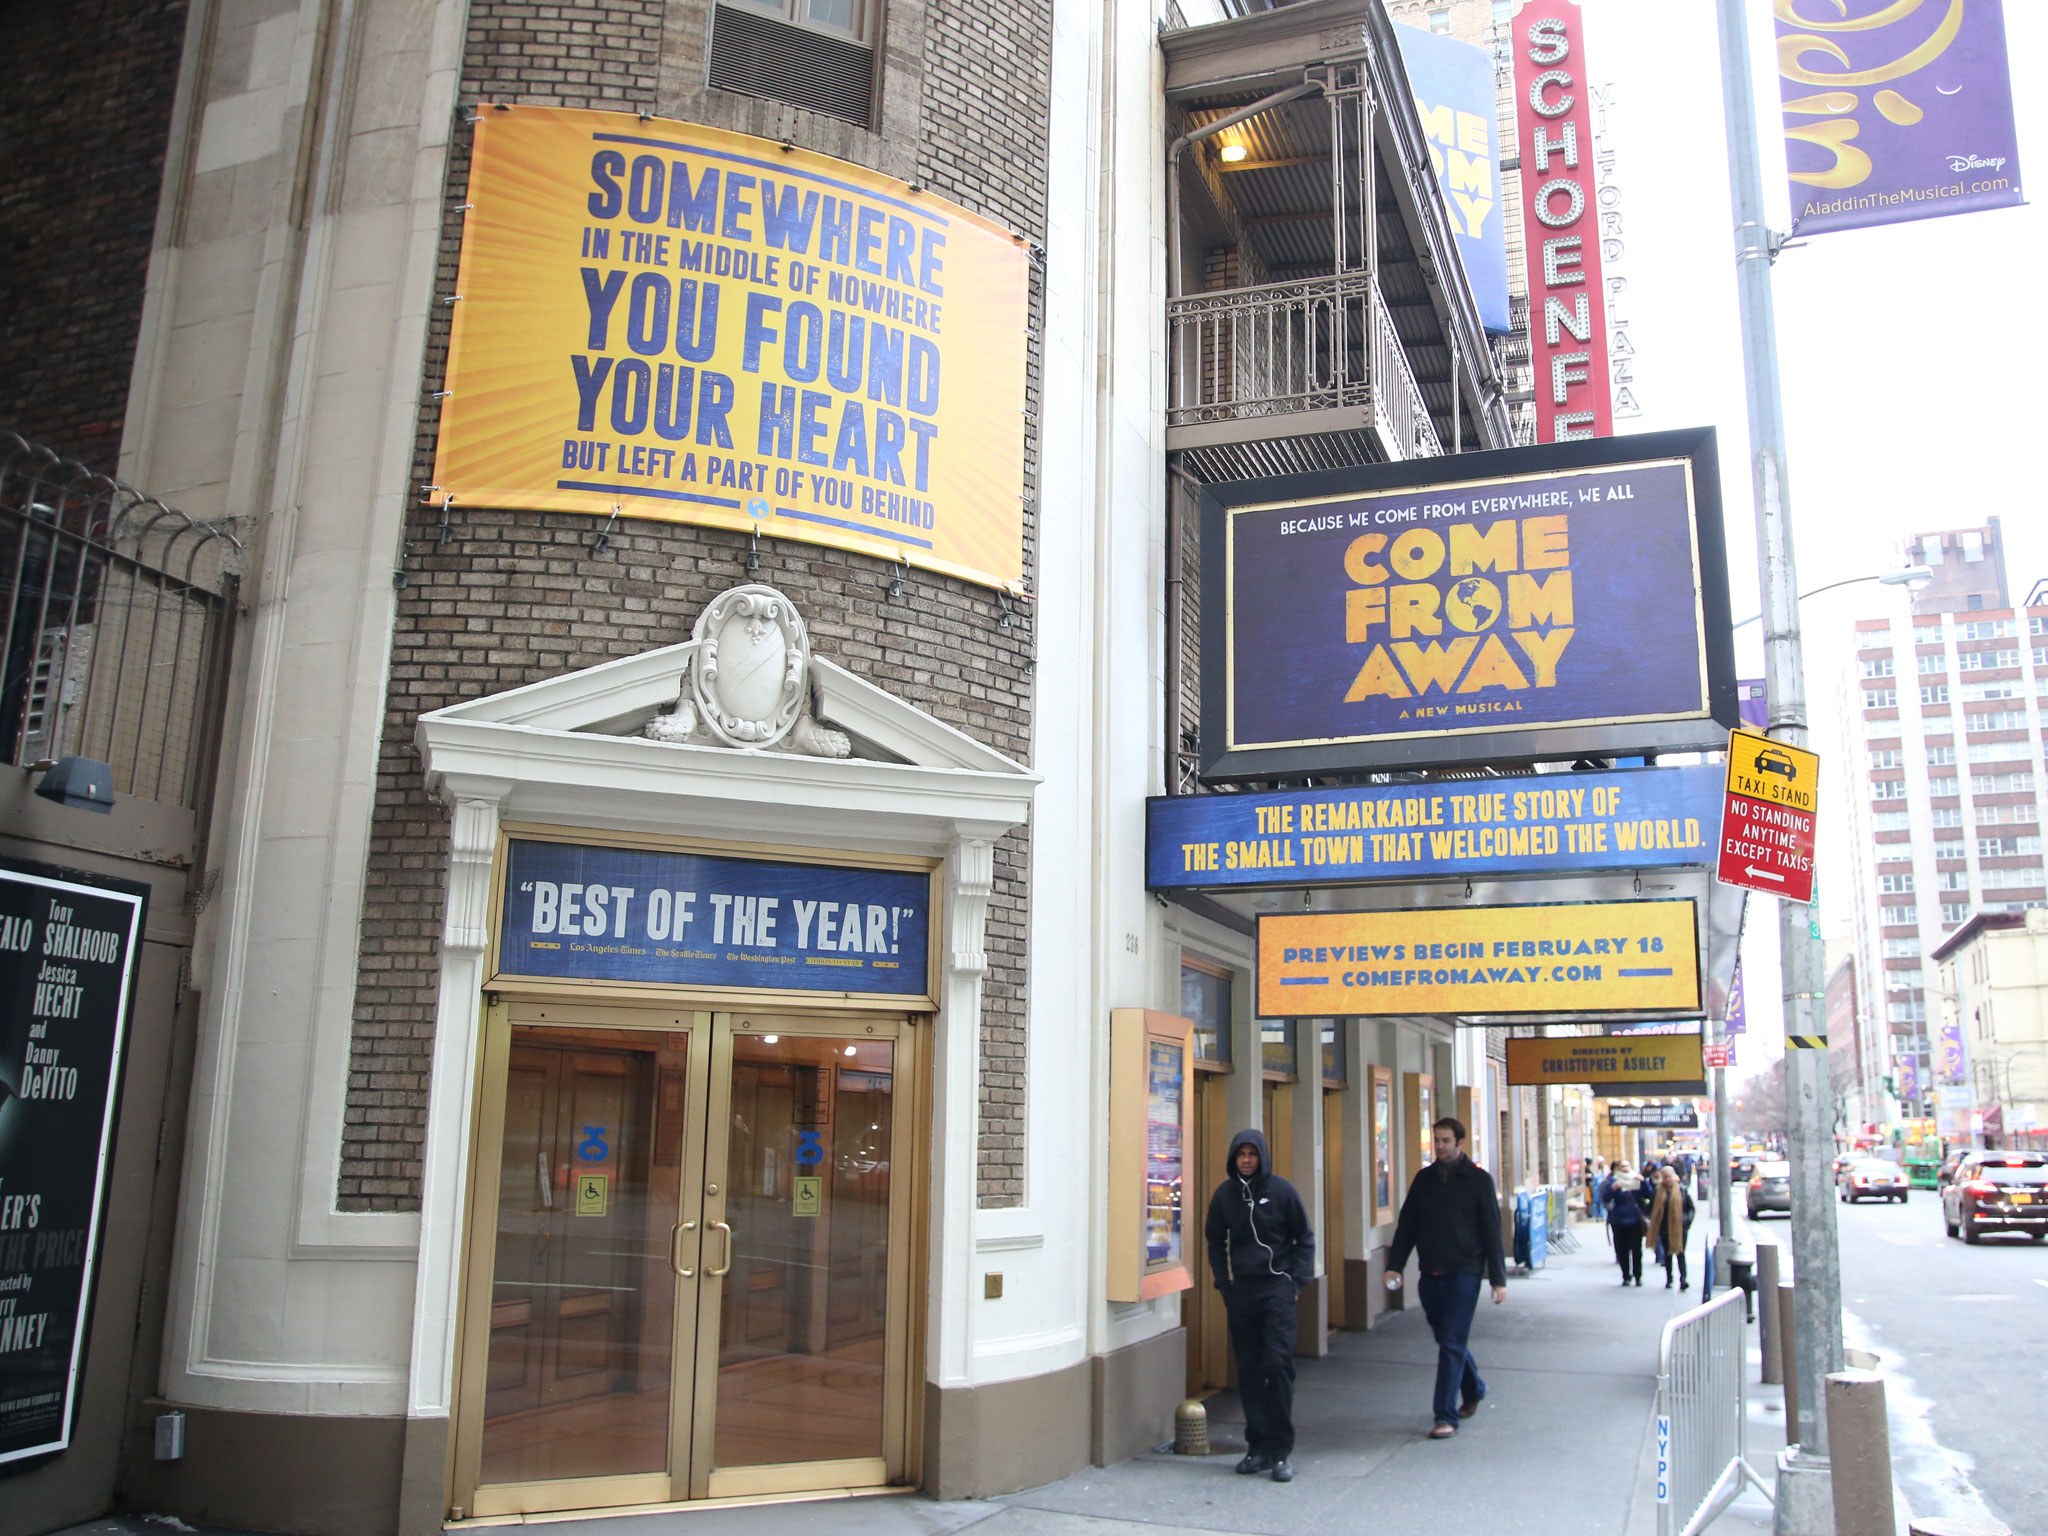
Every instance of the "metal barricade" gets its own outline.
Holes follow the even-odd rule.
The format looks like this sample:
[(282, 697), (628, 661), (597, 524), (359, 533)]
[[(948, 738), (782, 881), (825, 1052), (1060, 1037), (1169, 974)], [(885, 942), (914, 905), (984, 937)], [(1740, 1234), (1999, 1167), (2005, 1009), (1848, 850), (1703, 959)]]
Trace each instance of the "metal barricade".
[(1658, 1370), (1656, 1490), (1659, 1536), (1694, 1536), (1731, 1504), (1747, 1479), (1769, 1498), (1772, 1490), (1747, 1462), (1744, 1293), (1733, 1290), (1674, 1318), (1665, 1325), (1660, 1342)]

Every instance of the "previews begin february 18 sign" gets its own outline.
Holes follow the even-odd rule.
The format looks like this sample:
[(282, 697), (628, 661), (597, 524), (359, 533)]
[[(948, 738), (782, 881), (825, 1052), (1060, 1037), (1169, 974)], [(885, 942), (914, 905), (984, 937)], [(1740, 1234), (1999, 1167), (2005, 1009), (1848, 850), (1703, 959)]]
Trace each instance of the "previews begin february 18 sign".
[(508, 857), (498, 967), (501, 975), (847, 995), (928, 996), (930, 876), (927, 872), (782, 862), (671, 851), (514, 840)]
[(36, 867), (0, 866), (0, 1464), (62, 1450), (70, 1441), (77, 1400), (145, 897), (139, 889), (101, 887)]
[[(1205, 636), (1205, 771), (1212, 779), (1585, 753), (1598, 741), (1612, 750), (1717, 746), (1712, 716), (1733, 714), (1718, 513), (1702, 476), (1701, 439), (1710, 476), (1712, 434), (1673, 434), (1425, 461), (1428, 470), (1461, 469), (1460, 478), (1415, 485), (1416, 465), (1215, 488), (1204, 542), (1225, 557), (1205, 564), (1204, 614), (1221, 622)], [(1639, 458), (1642, 446), (1684, 438), (1695, 451)]]
[(911, 185), (799, 148), (693, 125), (610, 113), (523, 107), (486, 108), (478, 119), (433, 495), (464, 504), (628, 515), (749, 530), (907, 561), (991, 586), (1022, 579), (1021, 507), (1028, 254), (1011, 234)]

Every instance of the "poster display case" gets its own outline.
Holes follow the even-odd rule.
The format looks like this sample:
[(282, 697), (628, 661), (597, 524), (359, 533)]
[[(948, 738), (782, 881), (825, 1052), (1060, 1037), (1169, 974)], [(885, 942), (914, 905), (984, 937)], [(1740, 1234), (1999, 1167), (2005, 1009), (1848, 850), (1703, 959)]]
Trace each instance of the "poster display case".
[(1199, 1240), (1199, 1192), (1190, 1182), (1187, 1161), (1194, 1146), (1193, 1028), (1191, 1019), (1142, 1009), (1116, 1009), (1111, 1018), (1108, 1300), (1135, 1303), (1186, 1289), (1190, 1284), (1189, 1247)]

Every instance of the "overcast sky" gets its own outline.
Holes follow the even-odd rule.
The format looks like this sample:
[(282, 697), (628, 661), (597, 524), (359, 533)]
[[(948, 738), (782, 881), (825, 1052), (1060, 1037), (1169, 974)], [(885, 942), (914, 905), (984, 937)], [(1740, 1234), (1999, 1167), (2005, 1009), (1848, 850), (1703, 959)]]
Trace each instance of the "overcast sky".
[[(1909, 535), (2002, 518), (2014, 602), (2048, 571), (2048, 514), (2039, 474), (2021, 466), (2048, 427), (2042, 419), (2048, 221), (2037, 204), (1816, 236), (1780, 255), (1773, 278), (1786, 432), (1787, 474), (1800, 589), (1901, 566)], [(1743, 365), (1738, 327), (1716, 9), (1711, 1), (1586, 0), (1586, 79), (1611, 84), (1608, 131), (1623, 201), (1626, 291), (1618, 308), (1637, 350), (1639, 419), (1617, 422), (1618, 432), (1712, 425), (1718, 430), (1736, 619), (1759, 611)], [(1901, 594), (1865, 584), (1817, 597), (1803, 607), (1808, 683), (1825, 784), (1844, 782), (1831, 698), (1851, 655), (1847, 637), (1854, 618), (1905, 610)], [(1745, 946), (1752, 1044), (1738, 1056), (1742, 1076), (1782, 1049), (1773, 901), (1753, 896)], [(1774, 229), (1789, 223), (1768, 3), (1749, 0), (1767, 204)], [(2048, 0), (2017, 0), (2004, 6), (2009, 58), (2037, 62), (2048, 55)], [(2047, 92), (2018, 92), (2019, 170), (2048, 172)], [(1823, 815), (1821, 881), (1846, 879), (1845, 818)], [(1737, 630), (1739, 671), (1761, 675), (1760, 625)], [(1822, 921), (1829, 935), (1848, 930), (1847, 902), (1823, 896)]]

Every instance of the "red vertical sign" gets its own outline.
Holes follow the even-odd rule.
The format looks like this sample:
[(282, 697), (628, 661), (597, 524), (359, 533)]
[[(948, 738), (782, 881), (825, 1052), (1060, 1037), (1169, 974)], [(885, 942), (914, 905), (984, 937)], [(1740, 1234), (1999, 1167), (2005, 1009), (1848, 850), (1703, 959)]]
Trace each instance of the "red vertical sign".
[(1512, 21), (1529, 305), (1529, 325), (1539, 443), (1609, 436), (1613, 431), (1605, 314), (1592, 157), (1593, 149), (1582, 18), (1577, 0), (1526, 0)]

